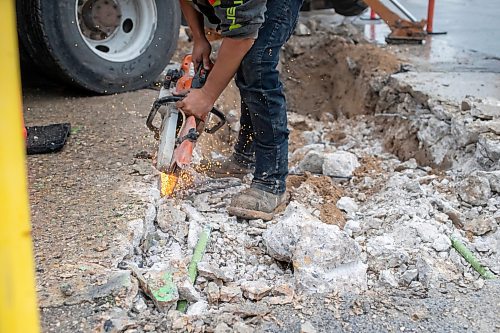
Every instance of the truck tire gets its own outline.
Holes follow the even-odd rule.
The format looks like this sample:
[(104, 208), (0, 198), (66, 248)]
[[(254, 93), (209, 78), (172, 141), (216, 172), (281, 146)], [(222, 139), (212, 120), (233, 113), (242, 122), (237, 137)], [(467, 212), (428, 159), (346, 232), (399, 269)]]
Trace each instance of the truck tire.
[(22, 58), (35, 65), (43, 72), (52, 77), (61, 79), (74, 85), (96, 93), (109, 94), (133, 90), (148, 86), (154, 81), (167, 65), (176, 48), (181, 17), (178, 1), (166, 0), (17, 0), (18, 31)]

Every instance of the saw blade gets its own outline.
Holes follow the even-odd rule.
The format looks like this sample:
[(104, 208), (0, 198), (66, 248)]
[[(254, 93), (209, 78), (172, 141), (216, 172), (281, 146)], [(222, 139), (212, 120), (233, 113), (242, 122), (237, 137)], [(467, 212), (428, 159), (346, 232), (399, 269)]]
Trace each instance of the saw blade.
[(167, 172), (171, 164), (176, 142), (176, 131), (179, 113), (176, 107), (173, 105), (171, 106), (167, 106), (168, 109), (164, 116), (162, 120), (162, 124), (160, 134), (160, 138), (158, 151), (157, 162), (156, 168), (162, 172)]

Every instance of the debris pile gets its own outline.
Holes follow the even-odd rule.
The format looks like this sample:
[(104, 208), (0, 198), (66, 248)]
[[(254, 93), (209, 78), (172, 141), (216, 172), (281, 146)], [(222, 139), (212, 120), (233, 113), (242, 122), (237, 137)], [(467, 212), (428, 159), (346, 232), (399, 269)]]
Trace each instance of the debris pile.
[[(400, 69), (400, 64), (384, 51), (362, 43), (350, 31), (347, 37), (327, 36), (329, 32), (316, 34), (318, 27), (309, 23), (307, 32), (293, 40), (284, 50), (287, 88), (292, 112), (289, 117), (290, 135), (290, 175), (287, 183), (291, 199), (287, 209), (272, 221), (240, 220), (229, 216), (226, 209), (232, 197), (248, 185), (247, 181), (202, 179), (194, 189), (184, 191), (175, 198), (161, 198), (154, 177), (144, 177), (147, 207), (144, 219), (130, 221), (129, 249), (119, 266), (125, 273), (127, 302), (116, 305), (106, 322), (114, 327), (131, 328), (139, 326), (147, 330), (204, 332), (251, 332), (264, 321), (273, 321), (273, 309), (285, 305), (300, 309), (300, 303), (312, 295), (340, 295), (392, 289), (410, 290), (423, 293), (453, 285), (483, 288), (484, 279), (454, 247), (457, 241), (465, 245), (490, 274), (500, 275), (500, 194), (498, 108), (487, 107), (472, 98), (457, 104), (447, 101), (437, 101), (402, 84), (398, 75), (390, 75)], [(189, 271), (195, 249), (203, 231), (211, 230), (208, 245), (196, 267), (198, 275), (193, 284)], [(313, 332), (314, 328), (309, 321), (301, 326), (302, 332)], [(187, 301), (187, 312), (176, 311), (181, 301)], [(138, 287), (130, 289), (129, 282), (138, 280)], [(221, 152), (210, 152), (209, 159)]]

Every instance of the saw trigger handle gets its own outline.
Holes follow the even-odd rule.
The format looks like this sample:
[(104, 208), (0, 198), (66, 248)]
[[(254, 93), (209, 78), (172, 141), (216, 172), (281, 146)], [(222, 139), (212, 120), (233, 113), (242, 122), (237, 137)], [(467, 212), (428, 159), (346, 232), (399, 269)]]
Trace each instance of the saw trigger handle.
[(212, 134), (214, 133), (226, 124), (226, 118), (223, 112), (215, 108), (211, 108), (213, 109), (209, 112), (216, 116), (220, 120), (215, 125), (210, 128), (206, 128), (203, 130), (207, 133)]
[(147, 127), (153, 132), (155, 133), (156, 140), (157, 139), (159, 138), (160, 130), (158, 127), (154, 126), (153, 122), (159, 109), (163, 106), (169, 103), (176, 102), (181, 100), (186, 96), (177, 95), (173, 95), (175, 96), (166, 96), (158, 99), (154, 102), (150, 112), (147, 118), (146, 123)]

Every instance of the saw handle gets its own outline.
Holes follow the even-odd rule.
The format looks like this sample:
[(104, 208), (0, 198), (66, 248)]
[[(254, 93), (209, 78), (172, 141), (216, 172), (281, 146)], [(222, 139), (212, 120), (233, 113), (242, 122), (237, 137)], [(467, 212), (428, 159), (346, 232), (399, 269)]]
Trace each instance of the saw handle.
[(210, 128), (205, 128), (204, 130), (206, 133), (213, 134), (223, 126), (226, 124), (226, 118), (223, 112), (215, 108), (211, 108), (213, 109), (209, 112), (216, 116), (220, 120), (215, 125)]
[(150, 112), (147, 118), (146, 124), (149, 129), (153, 132), (155, 133), (155, 137), (159, 138), (160, 130), (161, 129), (155, 126), (154, 126), (153, 122), (159, 109), (163, 106), (169, 103), (174, 103), (183, 99), (185, 97), (183, 96), (179, 96), (173, 95), (175, 96), (166, 96), (158, 99), (154, 102)]

